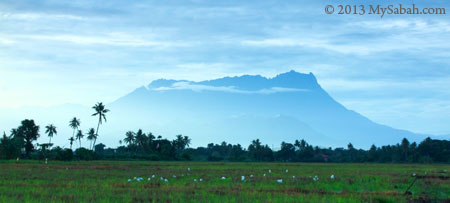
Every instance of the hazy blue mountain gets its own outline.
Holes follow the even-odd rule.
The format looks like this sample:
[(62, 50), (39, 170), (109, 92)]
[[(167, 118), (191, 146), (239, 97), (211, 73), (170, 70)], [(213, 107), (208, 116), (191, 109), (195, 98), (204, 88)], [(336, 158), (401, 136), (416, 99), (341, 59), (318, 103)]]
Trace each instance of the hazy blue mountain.
[(155, 130), (162, 133), (177, 134), (184, 134), (190, 136), (196, 146), (214, 142), (224, 141), (246, 145), (253, 139), (260, 138), (264, 143), (278, 147), (282, 140), (292, 142), (296, 139), (304, 139), (311, 143), (326, 146), (344, 146), (350, 142), (357, 147), (367, 148), (372, 144), (381, 145), (398, 143), (404, 137), (414, 141), (419, 141), (426, 136), (378, 124), (355, 112), (347, 109), (332, 98), (321, 87), (313, 74), (303, 74), (291, 71), (272, 78), (248, 75), (236, 77), (228, 77), (212, 80), (197, 82), (159, 79), (152, 82), (146, 87), (141, 87), (112, 103), (111, 107), (119, 117), (114, 125), (123, 125)]
[[(107, 115), (107, 122), (100, 127), (98, 144), (101, 142), (109, 146), (117, 146), (119, 140), (123, 139), (125, 133), (129, 130), (135, 131), (140, 128), (146, 131), (172, 139), (178, 134), (186, 135), (192, 138), (192, 146), (203, 146), (212, 142), (217, 143), (224, 141), (231, 143), (238, 143), (247, 147), (251, 140), (259, 138), (264, 144), (278, 148), (282, 141), (293, 142), (297, 139), (303, 139), (315, 145), (336, 147), (345, 146), (350, 142), (356, 147), (367, 148), (372, 144), (381, 145), (399, 143), (404, 136), (413, 141), (420, 141), (427, 135), (420, 135), (378, 124), (355, 112), (347, 109), (332, 98), (321, 87), (313, 74), (303, 74), (292, 71), (270, 78), (247, 75), (236, 77), (227, 77), (214, 80), (195, 82), (183, 80), (167, 80), (163, 79), (155, 80), (145, 87), (141, 87), (111, 103), (107, 103), (107, 108), (111, 110)], [(52, 107), (28, 107), (16, 109), (0, 109), (0, 131), (8, 132), (12, 127), (17, 127), (22, 119), (29, 118), (34, 119), (43, 130), (45, 125), (52, 123), (57, 126), (58, 134), (53, 140), (59, 145), (68, 147), (68, 139), (72, 134), (72, 129), (68, 127), (69, 120), (75, 116), (81, 119), (81, 129), (85, 131), (91, 127), (95, 127), (97, 123), (97, 118), (90, 115), (94, 112), (90, 107), (79, 105), (68, 104)], [(47, 142), (47, 138), (41, 129), (42, 135), (38, 142)], [(86, 141), (82, 146), (87, 146)]]

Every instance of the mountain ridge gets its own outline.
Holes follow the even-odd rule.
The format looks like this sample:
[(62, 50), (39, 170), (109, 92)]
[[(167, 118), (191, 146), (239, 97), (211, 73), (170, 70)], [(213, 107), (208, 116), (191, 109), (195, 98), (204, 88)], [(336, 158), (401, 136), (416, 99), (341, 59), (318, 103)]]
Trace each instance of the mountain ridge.
[[(215, 126), (219, 131), (223, 131), (227, 133), (215, 132), (217, 139), (227, 140), (225, 134), (239, 134), (238, 140), (246, 140), (241, 138), (246, 136), (241, 130), (249, 134), (261, 133), (254, 129), (254, 133), (245, 126), (231, 126), (232, 121), (226, 119), (229, 115), (242, 113), (254, 116), (254, 120), (260, 120), (262, 128), (280, 138), (284, 135), (276, 135), (278, 131), (283, 131), (286, 137), (294, 137), (299, 129), (291, 122), (293, 126), (278, 125), (287, 129), (270, 129), (270, 123), (255, 117), (279, 115), (295, 119), (298, 126), (309, 126), (315, 133), (308, 134), (298, 134), (298, 139), (305, 137), (313, 138), (317, 134), (323, 135), (331, 140), (341, 140), (334, 146), (344, 146), (350, 142), (357, 145), (367, 147), (374, 143), (378, 145), (398, 143), (404, 136), (414, 141), (418, 141), (428, 135), (418, 134), (405, 130), (400, 130), (384, 125), (378, 124), (358, 113), (347, 108), (335, 100), (321, 87), (313, 73), (306, 74), (291, 71), (269, 78), (258, 75), (245, 75), (221, 78), (196, 82), (185, 80), (179, 80), (161, 79), (152, 81), (148, 86), (139, 88), (126, 96), (117, 100), (112, 104), (126, 108), (140, 107), (142, 112), (151, 112), (164, 116), (167, 121), (174, 117), (179, 120), (185, 119), (189, 120), (191, 115), (209, 125)], [(206, 134), (189, 130), (190, 126), (180, 126), (167, 125), (168, 128), (179, 128), (194, 134)], [(206, 130), (205, 126), (193, 127), (198, 131)], [(242, 123), (252, 123), (253, 128), (258, 125), (250, 121), (242, 121)], [(262, 139), (273, 140), (268, 133)], [(315, 144), (325, 143), (325, 141), (316, 140)]]

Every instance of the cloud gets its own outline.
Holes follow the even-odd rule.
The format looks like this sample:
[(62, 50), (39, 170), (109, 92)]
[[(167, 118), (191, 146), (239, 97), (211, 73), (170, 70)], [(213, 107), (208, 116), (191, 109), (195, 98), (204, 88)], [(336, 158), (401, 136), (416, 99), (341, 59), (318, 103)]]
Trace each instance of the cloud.
[(25, 13), (14, 13), (0, 12), (0, 19), (7, 20), (24, 20), (29, 21), (34, 20), (32, 21), (45, 20), (72, 20), (85, 21), (89, 19), (91, 18), (89, 18), (77, 15), (63, 14), (59, 14), (39, 13), (31, 13), (33, 12)]
[(213, 91), (228, 92), (232, 93), (251, 94), (270, 94), (284, 92), (305, 92), (310, 90), (304, 89), (288, 88), (278, 87), (274, 87), (267, 89), (262, 89), (254, 91), (242, 90), (241, 90), (234, 86), (212, 86), (195, 84), (190, 82), (177, 82), (168, 87), (163, 87), (153, 88), (149, 90), (158, 91), (183, 90), (190, 90), (198, 92), (205, 91)]
[(186, 46), (188, 43), (180, 42), (173, 42), (157, 41), (145, 38), (140, 36), (132, 35), (124, 33), (106, 33), (108, 34), (101, 35), (89, 36), (69, 34), (42, 35), (23, 35), (17, 36), (18, 38), (34, 40), (57, 41), (70, 43), (74, 44), (85, 45), (95, 45), (118, 46), (143, 47), (165, 47), (182, 46)]
[[(365, 57), (388, 52), (395, 52), (406, 53), (427, 51), (425, 55), (438, 54), (443, 50), (448, 50), (450, 46), (450, 42), (446, 39), (450, 36), (450, 22), (442, 20), (414, 20), (400, 19), (402, 20), (372, 21), (360, 21), (345, 23), (332, 24), (325, 28), (317, 28), (309, 32), (309, 34), (298, 34), (297, 28), (288, 28), (282, 31), (273, 31), (268, 33), (268, 36), (258, 39), (247, 39), (240, 41), (241, 45), (258, 47), (275, 48), (302, 48), (303, 51), (316, 51), (325, 50), (334, 53), (349, 55), (365, 56)], [(334, 30), (330, 33), (328, 30)]]

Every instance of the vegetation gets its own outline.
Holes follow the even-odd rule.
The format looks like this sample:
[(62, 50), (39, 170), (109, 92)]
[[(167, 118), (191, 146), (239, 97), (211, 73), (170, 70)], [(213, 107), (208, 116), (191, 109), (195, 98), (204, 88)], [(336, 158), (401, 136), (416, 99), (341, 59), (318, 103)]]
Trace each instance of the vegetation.
[(49, 143), (47, 144), (51, 145), (51, 138), (55, 135), (57, 134), (56, 127), (52, 124), (46, 126), (46, 129), (45, 134), (46, 132), (49, 138)]
[[(91, 116), (98, 116), (98, 122), (97, 129), (90, 128), (86, 137), (91, 143), (88, 149), (82, 148), (81, 143), (85, 136), (79, 128), (81, 121), (75, 117), (70, 120), (69, 125), (73, 130), (73, 135), (69, 138), (70, 144), (70, 149), (63, 149), (57, 146), (52, 148), (51, 138), (57, 134), (56, 126), (50, 124), (45, 127), (45, 132), (50, 138), (49, 143), (35, 144), (41, 148), (36, 148), (33, 143), (39, 136), (39, 126), (32, 120), (26, 119), (16, 128), (12, 129), (8, 137), (5, 132), (0, 140), (0, 159), (15, 159), (20, 158), (58, 160), (96, 160), (100, 159), (117, 160), (127, 160), (131, 159), (142, 160), (169, 160), (220, 161), (285, 162), (314, 162), (359, 163), (373, 162), (382, 163), (450, 163), (450, 140), (434, 140), (427, 138), (420, 143), (410, 143), (405, 137), (400, 144), (377, 147), (373, 145), (369, 150), (356, 149), (350, 142), (346, 148), (322, 148), (308, 144), (305, 140), (297, 140), (293, 143), (282, 142), (279, 150), (273, 150), (267, 145), (263, 145), (259, 139), (253, 140), (246, 149), (239, 144), (235, 145), (224, 143), (218, 144), (210, 143), (206, 147), (188, 148), (192, 140), (188, 136), (177, 135), (174, 140), (165, 139), (161, 136), (155, 136), (151, 132), (146, 133), (140, 128), (136, 132), (130, 131), (126, 133), (122, 143), (127, 144), (114, 148), (107, 148), (102, 144), (95, 145), (100, 125), (106, 121), (106, 113), (110, 112), (101, 101), (92, 107), (96, 112)], [(72, 151), (72, 145), (77, 139), (80, 145), (76, 151)]]
[[(57, 134), (56, 126), (50, 124), (45, 127), (45, 132), (49, 137), (49, 143), (33, 144), (39, 136), (39, 126), (29, 119), (23, 120), (19, 126), (11, 130), (9, 136), (4, 132), (0, 140), (0, 159), (12, 161), (0, 161), (0, 202), (18, 202), (95, 202), (99, 201), (112, 202), (179, 202), (183, 201), (202, 202), (275, 202), (296, 202), (300, 201), (319, 202), (361, 202), (450, 201), (449, 165), (428, 165), (394, 164), (392, 163), (450, 163), (450, 141), (426, 139), (418, 144), (404, 139), (398, 144), (379, 147), (373, 146), (368, 150), (356, 149), (350, 142), (346, 148), (322, 148), (308, 144), (305, 140), (297, 140), (293, 143), (282, 142), (279, 150), (274, 150), (257, 139), (252, 141), (247, 148), (222, 142), (221, 144), (209, 144), (205, 147), (189, 148), (192, 139), (186, 136), (178, 135), (172, 141), (140, 130), (127, 132), (117, 148), (107, 148), (103, 143), (95, 144), (98, 134), (99, 127), (106, 118), (105, 114), (110, 111), (101, 103), (94, 105), (95, 112), (93, 116), (99, 117), (97, 129), (89, 128), (86, 139), (92, 142), (88, 149), (81, 147), (81, 140), (86, 138), (80, 128), (80, 120), (75, 117), (68, 124), (73, 130), (73, 134), (70, 138), (70, 148), (64, 149), (58, 146), (52, 147), (51, 138)], [(178, 162), (106, 161), (105, 160), (161, 160)], [(72, 143), (78, 140), (80, 146), (72, 152)], [(104, 161), (77, 162), (75, 160), (102, 160)], [(364, 164), (368, 162), (389, 163), (391, 164)], [(286, 163), (288, 162), (316, 162), (314, 163)]]
[(101, 125), (103, 120), (106, 122), (106, 118), (105, 114), (110, 111), (104, 107), (106, 106), (101, 102), (100, 102), (98, 103), (92, 107), (95, 111), (95, 113), (91, 115), (94, 116), (98, 116), (99, 120), (98, 121), (97, 129), (96, 131), (93, 145), (95, 145), (97, 137), (98, 137), (99, 126)]
[[(441, 202), (449, 201), (450, 189), (448, 170), (450, 169), (448, 165), (367, 164), (275, 163), (177, 162), (132, 162), (120, 161), (64, 162), (51, 162), (47, 163), (34, 161), (2, 161), (0, 165), (0, 202), (7, 202), (250, 202), (410, 202)], [(413, 181), (416, 182), (407, 190)]]

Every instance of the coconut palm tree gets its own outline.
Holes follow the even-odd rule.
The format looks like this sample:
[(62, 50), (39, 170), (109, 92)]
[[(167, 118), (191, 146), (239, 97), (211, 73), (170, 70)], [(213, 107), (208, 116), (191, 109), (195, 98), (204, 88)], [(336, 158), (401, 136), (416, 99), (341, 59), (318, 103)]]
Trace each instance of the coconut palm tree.
[(95, 138), (96, 139), (95, 129), (94, 128), (90, 128), (88, 131), (88, 134), (87, 139), (91, 142), (90, 144), (90, 148), (92, 151), (92, 146), (91, 148), (92, 142)]
[(135, 141), (138, 147), (144, 148), (145, 145), (147, 141), (147, 137), (145, 133), (140, 129), (135, 133)]
[(80, 125), (80, 119), (77, 119), (75, 116), (69, 123), (69, 125), (72, 129), (73, 127), (73, 132), (72, 139), (75, 140), (74, 135), (75, 137), (75, 132), (78, 128)]
[(135, 137), (134, 132), (130, 131), (128, 131), (128, 133), (127, 131), (125, 135), (126, 137), (125, 139), (124, 137), (124, 142), (128, 144), (129, 145), (134, 144), (135, 140)]
[(95, 146), (96, 140), (98, 136), (98, 133), (99, 127), (102, 123), (103, 119), (106, 123), (106, 118), (105, 114), (110, 111), (104, 107), (106, 106), (101, 102), (98, 102), (97, 104), (92, 107), (95, 111), (97, 113), (92, 114), (92, 116), (97, 116), (97, 114), (99, 118), (98, 123), (97, 129), (95, 135), (96, 133), (96, 138), (94, 140), (93, 147)]
[(46, 129), (45, 134), (46, 132), (49, 138), (50, 138), (49, 141), (49, 147), (51, 143), (51, 138), (55, 135), (57, 134), (56, 127), (52, 124), (50, 124), (46, 126)]
[(76, 135), (76, 139), (80, 140), (79, 141), (79, 148), (81, 148), (81, 140), (84, 136), (84, 133), (83, 135), (82, 130), (78, 130), (77, 134)]
[(70, 137), (69, 139), (70, 143), (70, 148), (72, 151), (72, 146), (74, 141), (74, 137)]

